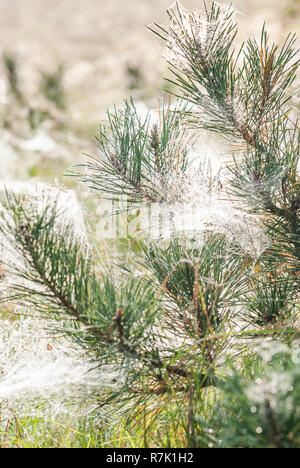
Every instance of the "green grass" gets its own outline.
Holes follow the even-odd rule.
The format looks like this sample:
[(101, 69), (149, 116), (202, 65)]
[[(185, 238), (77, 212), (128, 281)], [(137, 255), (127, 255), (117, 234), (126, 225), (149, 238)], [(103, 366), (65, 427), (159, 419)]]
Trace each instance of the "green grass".
[[(106, 407), (101, 406), (101, 401), (95, 399), (95, 409), (89, 412), (86, 399), (80, 405), (71, 399), (66, 406), (71, 412), (58, 412), (55, 416), (50, 401), (39, 399), (30, 403), (22, 401), (15, 403), (15, 409), (8, 409), (8, 404), (0, 403), (0, 448), (164, 448), (207, 447), (209, 442), (205, 434), (206, 427), (200, 427), (197, 418), (200, 413), (202, 419), (209, 420), (216, 402), (217, 391), (211, 387), (206, 389), (196, 390), (192, 404), (189, 396), (185, 394), (172, 394), (151, 396), (146, 403), (131, 403), (130, 410), (124, 413), (124, 407), (121, 411), (112, 403)], [(19, 415), (20, 407), (24, 415)], [(197, 429), (197, 435), (193, 434)]]
[(113, 425), (99, 422), (98, 418), (94, 416), (86, 416), (77, 418), (72, 415), (66, 415), (55, 420), (41, 416), (38, 411), (35, 416), (26, 416), (20, 417), (12, 412), (9, 418), (3, 418), (0, 423), (0, 448), (133, 448), (156, 447), (186, 447), (186, 437), (184, 427), (174, 419), (170, 425), (165, 427), (166, 415), (165, 414), (149, 425), (142, 419), (130, 420), (125, 416)]

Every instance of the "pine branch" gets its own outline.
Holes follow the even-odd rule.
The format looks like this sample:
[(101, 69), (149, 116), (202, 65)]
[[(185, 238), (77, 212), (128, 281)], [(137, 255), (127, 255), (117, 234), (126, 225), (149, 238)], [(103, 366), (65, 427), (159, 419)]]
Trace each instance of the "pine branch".
[[(173, 240), (167, 248), (151, 244), (149, 248), (145, 245), (144, 249), (146, 256), (145, 266), (153, 271), (161, 289), (165, 290), (171, 304), (175, 304), (176, 312), (170, 312), (170, 321), (179, 333), (179, 328), (197, 343), (202, 339), (223, 329), (224, 324), (228, 321), (232, 310), (244, 288), (246, 279), (242, 260), (235, 255), (230, 253), (230, 246), (225, 236), (215, 234), (207, 234), (201, 247), (185, 245), (183, 241)], [(176, 315), (179, 320), (174, 320)]]
[[(169, 28), (165, 29), (156, 24), (151, 30), (165, 41), (167, 52), (167, 58), (175, 78), (173, 82), (183, 94), (183, 98), (193, 105), (193, 111), (186, 113), (188, 122), (199, 128), (205, 128), (222, 134), (225, 138), (243, 140), (247, 145), (263, 152), (271, 130), (270, 125), (275, 118), (280, 119), (288, 111), (284, 107), (288, 99), (285, 93), (295, 78), (299, 60), (295, 60), (298, 51), (294, 49), (296, 40), (295, 36), (289, 35), (280, 51), (277, 45), (268, 46), (268, 34), (263, 26), (260, 45), (251, 40), (235, 54), (233, 46), (238, 27), (234, 20), (234, 9), (230, 6), (221, 6), (213, 2), (210, 9), (206, 8), (205, 14), (201, 15), (185, 11), (179, 5), (168, 11), (170, 22)], [(238, 60), (244, 54), (242, 67), (238, 69)]]
[[(72, 235), (72, 226), (59, 223), (55, 205), (49, 205), (37, 212), (34, 208), (34, 203), (25, 197), (17, 197), (9, 193), (2, 209), (0, 228), (18, 254), (15, 259), (8, 256), (1, 261), (8, 275), (17, 281), (9, 285), (9, 292), (0, 301), (13, 301), (24, 307), (56, 319), (62, 323), (62, 331), (79, 342), (97, 355), (99, 360), (106, 359), (115, 366), (120, 366), (120, 356), (123, 356), (125, 367), (133, 382), (141, 371), (151, 373), (157, 382), (165, 381), (165, 392), (169, 391), (168, 379), (179, 378), (178, 385), (182, 387), (180, 378), (189, 381), (196, 373), (187, 368), (185, 359), (176, 356), (179, 350), (173, 350), (170, 342), (168, 346), (162, 346), (163, 337), (159, 331), (159, 318), (162, 312), (158, 295), (150, 280), (134, 278), (125, 278), (117, 288), (111, 278), (96, 274), (89, 249)], [(68, 324), (64, 325), (65, 320), (69, 320)]]
[(191, 143), (188, 138), (182, 138), (180, 126), (180, 115), (179, 110), (183, 108), (180, 104), (171, 109), (170, 104), (162, 106), (159, 110), (157, 123), (151, 124), (149, 112), (143, 119), (138, 113), (133, 101), (125, 102), (124, 108), (119, 110), (115, 109), (113, 113), (107, 112), (107, 126), (100, 126), (99, 133), (97, 140), (101, 154), (99, 159), (90, 156), (90, 162), (77, 166), (73, 169), (80, 168), (86, 172), (82, 174), (74, 171), (69, 171), (70, 175), (77, 176), (92, 189), (98, 191), (104, 198), (119, 200), (126, 196), (130, 203), (150, 202), (155, 203), (167, 200), (169, 191), (169, 185), (173, 183), (176, 176), (185, 172), (187, 161), (187, 153)]

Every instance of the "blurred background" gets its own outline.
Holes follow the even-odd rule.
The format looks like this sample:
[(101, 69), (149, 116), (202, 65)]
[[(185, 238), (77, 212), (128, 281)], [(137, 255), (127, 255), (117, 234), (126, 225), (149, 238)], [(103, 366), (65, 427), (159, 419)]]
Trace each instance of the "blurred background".
[[(1, 180), (37, 178), (43, 181), (60, 180), (66, 168), (82, 159), (82, 152), (95, 154), (94, 135), (100, 120), (104, 118), (105, 110), (114, 104), (118, 105), (131, 95), (137, 100), (151, 107), (156, 107), (158, 97), (166, 91), (166, 84), (162, 78), (168, 73), (166, 64), (162, 58), (159, 42), (145, 26), (155, 22), (167, 24), (166, 10), (170, 5), (170, 0), (25, 0), (0, 0), (0, 146)], [(234, 4), (239, 12), (238, 20), (240, 28), (238, 40), (242, 41), (250, 35), (258, 36), (265, 19), (272, 39), (281, 42), (288, 31), (300, 32), (300, 0), (234, 0)], [(189, 9), (202, 8), (201, 0), (186, 0), (183, 5)]]

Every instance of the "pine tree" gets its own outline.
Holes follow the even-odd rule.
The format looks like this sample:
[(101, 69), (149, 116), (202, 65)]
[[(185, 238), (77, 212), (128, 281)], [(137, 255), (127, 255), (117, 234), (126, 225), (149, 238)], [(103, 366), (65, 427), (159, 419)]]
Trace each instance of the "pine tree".
[[(235, 51), (237, 28), (233, 7), (214, 3), (201, 14), (188, 12), (178, 4), (168, 11), (169, 27), (151, 26), (164, 45), (178, 99), (174, 105), (162, 99), (155, 122), (150, 112), (142, 116), (132, 99), (125, 101), (123, 108), (107, 111), (107, 123), (100, 126), (97, 138), (100, 155), (70, 170), (68, 174), (77, 177), (101, 198), (111, 200), (116, 208), (114, 216), (130, 217), (131, 210), (149, 208), (174, 210), (193, 206), (193, 229), (179, 233), (174, 229), (168, 239), (150, 239), (145, 232), (130, 241), (129, 264), (115, 267), (99, 258), (96, 247), (88, 238), (74, 233), (74, 222), (63, 220), (55, 201), (43, 194), (42, 200), (8, 193), (2, 206), (0, 227), (7, 251), (13, 249), (13, 255), (4, 255), (1, 262), (9, 280), (2, 301), (13, 301), (24, 309), (57, 319), (57, 329), (79, 342), (100, 365), (108, 364), (119, 371), (120, 381), (117, 391), (109, 395), (108, 401), (118, 401), (123, 408), (151, 404), (151, 408), (161, 407), (167, 395), (186, 417), (190, 444), (199, 445), (220, 444), (203, 429), (211, 423), (227, 446), (287, 446), (292, 439), (298, 447), (299, 430), (297, 420), (285, 421), (287, 412), (277, 410), (264, 399), (257, 416), (250, 412), (254, 404), (247, 396), (244, 367), (248, 368), (250, 384), (261, 360), (256, 348), (257, 340), (276, 339), (291, 347), (298, 335), (297, 315), (299, 311), (300, 271), (300, 136), (296, 110), (290, 104), (291, 90), (299, 65), (295, 36), (289, 35), (281, 48), (271, 42), (264, 25), (259, 43), (252, 39)], [(224, 148), (230, 147), (231, 161), (214, 175), (207, 159), (199, 157), (197, 169), (191, 154), (201, 138), (200, 128), (224, 138)], [(213, 415), (205, 421), (198, 414), (202, 395), (213, 387), (224, 393), (217, 402), (221, 417)], [(281, 397), (285, 401), (293, 391), (291, 415), (299, 399), (298, 373), (289, 362), (284, 372), (292, 372), (293, 390), (289, 390)], [(260, 233), (266, 240), (260, 253), (244, 246), (243, 240), (250, 230), (251, 242)], [(217, 208), (229, 207), (233, 219), (218, 218)], [(234, 377), (227, 378), (229, 356), (239, 369)], [(226, 430), (236, 424), (241, 432), (226, 438)], [(216, 210), (202, 223), (203, 211)]]

